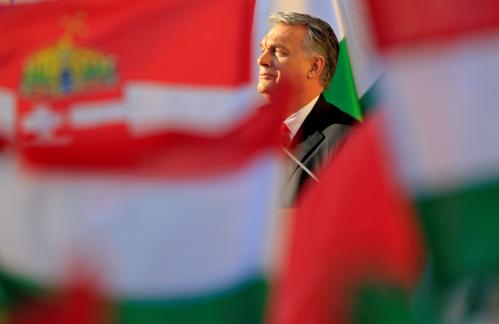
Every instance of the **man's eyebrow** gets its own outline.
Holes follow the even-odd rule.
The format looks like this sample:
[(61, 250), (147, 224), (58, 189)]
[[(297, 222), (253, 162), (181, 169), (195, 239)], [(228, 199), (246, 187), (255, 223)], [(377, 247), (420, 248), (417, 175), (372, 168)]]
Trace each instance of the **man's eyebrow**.
[(282, 49), (286, 51), (289, 51), (288, 48), (281, 43), (276, 42), (276, 43), (271, 44), (270, 46), (266, 46), (267, 43), (264, 39), (261, 43), (260, 41), (260, 47), (265, 48), (263, 47), (268, 47), (273, 48)]
[(287, 51), (288, 49), (286, 46), (281, 43), (276, 43), (274, 46), (277, 48), (283, 49)]

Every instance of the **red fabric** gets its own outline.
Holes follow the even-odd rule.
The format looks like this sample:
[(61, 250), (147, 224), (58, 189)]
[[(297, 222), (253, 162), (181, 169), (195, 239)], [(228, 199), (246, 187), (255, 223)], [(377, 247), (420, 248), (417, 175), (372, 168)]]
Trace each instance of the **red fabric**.
[(440, 41), (447, 41), (453, 38), (461, 38), (490, 31), (499, 31), (499, 0), (437, 0), (367, 0), (373, 17), (375, 33), (382, 48), (387, 49), (400, 46), (410, 46), (417, 42)]
[(0, 6), (0, 30), (9, 32), (3, 32), (0, 42), (0, 86), (17, 89), (20, 83), (22, 63), (36, 51), (57, 42), (65, 32), (62, 22), (66, 19), (79, 13), (83, 18), (84, 28), (74, 36), (77, 45), (94, 49), (116, 56), (121, 81), (134, 80), (158, 81), (166, 83), (196, 85), (237, 85), (250, 79), (250, 37), (253, 14), (253, 0), (212, 0), (208, 1), (186, 0), (156, 0), (140, 1), (118, 0), (57, 0), (14, 6)]
[(286, 147), (288, 147), (291, 142), (291, 132), (289, 128), (285, 123), (281, 123), (280, 132), (280, 140), (281, 146)]
[(317, 185), (308, 187), (294, 216), (291, 240), (284, 268), (271, 303), (270, 324), (327, 323), (348, 323), (350, 308), (355, 289), (366, 280), (374, 278), (398, 283), (405, 287), (411, 287), (420, 274), (423, 256), (419, 230), (409, 205), (402, 195), (394, 180), (388, 157), (384, 153), (379, 139), (381, 124), (379, 120), (368, 120), (361, 127), (338, 157), (320, 174), (321, 182)]
[(108, 323), (110, 320), (106, 303), (96, 288), (95, 283), (87, 280), (79, 280), (74, 282), (62, 292), (56, 296), (42, 300), (33, 300), (25, 303), (9, 314), (7, 323), (14, 324), (91, 324)]
[[(257, 152), (278, 146), (278, 126), (281, 119), (281, 108), (271, 107), (256, 112), (253, 116), (217, 135), (191, 133), (176, 129), (167, 129), (146, 137), (133, 137), (127, 125), (122, 122), (76, 130), (68, 122), (71, 104), (121, 99), (123, 86), (129, 81), (144, 81), (164, 84), (232, 87), (249, 83), (249, 61), (254, 0), (213, 0), (209, 1), (175, 0), (130, 1), (126, 0), (58, 0), (30, 4), (0, 7), (0, 30), (10, 30), (0, 39), (0, 86), (16, 91), (20, 88), (23, 64), (34, 52), (57, 43), (65, 32), (61, 22), (70, 17), (83, 17), (82, 24), (72, 39), (75, 45), (98, 51), (115, 57), (119, 82), (115, 89), (50, 98), (27, 98), (19, 94), (17, 100), (17, 134), (15, 143), (29, 166), (80, 168), (113, 172), (129, 172), (132, 167), (137, 174), (177, 176), (211, 174), (232, 169), (252, 159)], [(21, 126), (40, 103), (61, 117), (63, 122), (54, 130), (53, 137), (70, 139), (67, 144), (36, 144), (36, 134)], [(210, 107), (206, 106), (206, 113), (210, 114)]]
[(132, 138), (124, 126), (110, 126), (109, 128), (95, 129), (80, 133), (78, 138), (69, 146), (34, 146), (21, 148), (23, 152), (24, 161), (31, 169), (40, 168), (53, 168), (60, 169), (112, 173), (125, 173), (155, 178), (168, 177), (169, 179), (193, 176), (201, 176), (230, 171), (250, 161), (259, 153), (270, 150), (277, 150), (279, 143), (279, 126), (282, 116), (280, 106), (267, 106), (225, 133), (215, 136), (198, 135), (179, 131), (166, 131), (157, 135), (139, 138)]

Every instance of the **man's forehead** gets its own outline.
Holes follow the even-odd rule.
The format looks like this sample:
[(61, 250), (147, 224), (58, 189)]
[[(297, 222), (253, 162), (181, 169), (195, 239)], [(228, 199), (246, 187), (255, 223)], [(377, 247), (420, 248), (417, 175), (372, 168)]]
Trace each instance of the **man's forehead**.
[(267, 44), (279, 45), (279, 44), (283, 45), (295, 42), (298, 43), (303, 39), (305, 28), (301, 26), (290, 25), (279, 23), (272, 27), (264, 38), (263, 38), (261, 43), (262, 45)]
[(276, 47), (286, 47), (287, 43), (288, 44), (290, 43), (286, 41), (286, 39), (283, 40), (278, 38), (270, 37), (265, 36), (260, 43), (260, 46), (265, 47), (273, 46)]

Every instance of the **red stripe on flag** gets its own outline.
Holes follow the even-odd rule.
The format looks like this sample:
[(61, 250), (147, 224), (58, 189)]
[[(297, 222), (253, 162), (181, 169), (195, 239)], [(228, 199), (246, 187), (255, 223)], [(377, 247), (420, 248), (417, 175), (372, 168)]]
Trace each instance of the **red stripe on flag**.
[[(32, 97), (19, 91), (15, 144), (21, 152), (25, 162), (31, 166), (96, 169), (112, 172), (123, 169), (181, 176), (185, 174), (209, 174), (238, 166), (253, 157), (255, 152), (277, 147), (278, 130), (282, 109), (274, 108), (272, 113), (261, 111), (239, 125), (225, 125), (230, 131), (218, 136), (200, 136), (180, 130), (166, 129), (146, 138), (135, 138), (124, 120), (104, 126), (89, 126), (85, 131), (71, 128), (67, 119), (69, 108), (72, 104), (98, 102), (103, 99), (111, 100), (122, 95), (122, 85), (128, 81), (143, 81), (177, 85), (225, 86), (231, 87), (248, 83), (250, 71), (250, 50), (254, 0), (162, 0), (140, 1), (116, 0), (78, 0), (70, 1), (56, 0), (12, 7), (0, 7), (0, 30), (9, 30), (0, 41), (0, 84), (14, 91), (21, 89), (23, 74), (28, 69), (33, 92), (42, 91), (45, 95)], [(64, 91), (63, 65), (74, 74), (78, 74), (78, 82), (82, 82), (109, 60), (116, 62), (116, 72), (119, 82), (117, 87), (108, 90), (100, 84), (85, 90), (52, 95), (51, 89), (60, 87)], [(46, 124), (40, 125), (30, 121), (27, 114), (39, 112), (39, 119)], [(36, 64), (26, 66), (26, 61), (38, 52)], [(64, 54), (78, 62), (64, 62)], [(69, 78), (67, 85), (76, 87), (76, 81)], [(206, 114), (210, 114), (210, 107), (205, 104)], [(97, 64), (87, 63), (96, 57)], [(45, 115), (55, 112), (51, 119)]]
[(408, 201), (404, 199), (393, 178), (393, 169), (389, 167), (379, 139), (382, 127), (380, 120), (367, 120), (337, 158), (322, 173), (320, 183), (307, 188), (294, 216), (292, 236), (283, 275), (278, 284), (271, 308), (271, 324), (332, 323), (349, 323), (349, 314), (356, 289), (369, 280), (384, 280), (397, 283), (406, 288), (413, 287), (421, 274), (423, 253), (420, 233)]
[(464, 0), (460, 1), (448, 0), (368, 0), (374, 22), (374, 26), (380, 47), (386, 49), (393, 47), (412, 45), (417, 42), (444, 41), (453, 38), (460, 38), (492, 30), (499, 31), (499, 0)]
[(158, 81), (166, 83), (208, 85), (237, 85), (250, 80), (250, 58), (251, 34), (254, 0), (212, 0), (208, 1), (186, 0), (157, 0), (139, 1), (117, 0), (82, 0), (68, 1), (56, 0), (16, 6), (8, 6), (0, 7), (0, 28), (2, 35), (0, 42), (0, 85), (15, 89), (20, 87), (24, 62), (37, 51), (57, 44), (65, 34), (71, 34), (74, 45), (98, 51), (115, 58), (119, 81), (138, 80)]
[(282, 122), (284, 112), (288, 111), (289, 95), (292, 91), (287, 83), (283, 83), (275, 95), (275, 101), (255, 111), (252, 115), (236, 124), (227, 131), (212, 136), (180, 130), (166, 129), (147, 136), (133, 136), (126, 124), (117, 124), (72, 132), (71, 140), (66, 144), (32, 143), (24, 141), (19, 141), (13, 144), (20, 151), (25, 165), (32, 169), (41, 168), (45, 170), (49, 168), (86, 171), (112, 173), (140, 175), (161, 179), (162, 175), (169, 178), (180, 178), (229, 172), (251, 161), (260, 152), (280, 152), (280, 130), (279, 126)]
[(182, 178), (192, 176), (200, 176), (229, 171), (239, 167), (252, 160), (258, 153), (266, 151), (278, 151), (279, 139), (279, 127), (284, 109), (280, 106), (267, 106), (259, 110), (249, 118), (234, 126), (231, 130), (216, 136), (210, 136), (194, 134), (188, 132), (167, 130), (158, 134), (139, 138), (132, 136), (125, 125), (117, 125), (80, 131), (75, 134), (70, 145), (34, 145), (20, 146), (24, 162), (30, 169), (49, 168), (98, 172), (131, 174), (152, 177)]
[(109, 306), (106, 302), (102, 293), (96, 283), (89, 278), (82, 277), (71, 280), (67, 286), (63, 287), (60, 292), (49, 294), (43, 298), (28, 298), (17, 304), (13, 311), (8, 314), (7, 319), (10, 324), (99, 324), (109, 323), (112, 316)]

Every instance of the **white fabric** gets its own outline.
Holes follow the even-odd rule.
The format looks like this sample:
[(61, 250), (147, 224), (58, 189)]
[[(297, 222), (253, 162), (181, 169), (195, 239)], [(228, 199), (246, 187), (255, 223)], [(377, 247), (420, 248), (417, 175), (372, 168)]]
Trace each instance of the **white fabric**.
[(398, 50), (390, 55), (385, 90), (387, 101), (385, 114), (389, 124), (390, 135), (402, 176), (414, 192), (446, 191), (459, 186), (484, 181), (490, 181), (499, 177), (499, 113), (497, 96), (499, 75), (499, 36), (486, 35), (478, 38), (467, 37), (461, 41), (452, 41), (404, 50)]
[(90, 127), (125, 120), (135, 133), (148, 133), (166, 129), (181, 129), (187, 131), (216, 133), (225, 131), (244, 118), (263, 102), (250, 83), (237, 87), (211, 87), (180, 86), (148, 82), (129, 82), (124, 89), (124, 98), (119, 101), (107, 101), (75, 104), (72, 108), (71, 115), (72, 125), (77, 128)]
[[(384, 69), (383, 63), (376, 46), (372, 32), (374, 30), (370, 24), (369, 13), (364, 0), (333, 0), (336, 16), (342, 27), (342, 36), (337, 36), (340, 42), (344, 37), (347, 42), (348, 52), (352, 68), (353, 76), (359, 98), (362, 98), (380, 76)], [(328, 2), (332, 0), (321, 0)], [(312, 2), (317, 0), (308, 0)]]
[(14, 134), (14, 126), (15, 110), (16, 102), (15, 95), (13, 91), (5, 88), (0, 88), (0, 136), (4, 136), (8, 138), (12, 138)]
[(213, 293), (235, 285), (263, 271), (266, 230), (269, 217), (276, 205), (274, 192), (278, 165), (276, 157), (271, 154), (264, 155), (241, 169), (199, 179), (166, 182), (160, 179), (147, 179), (128, 175), (76, 174), (26, 172), (11, 156), (3, 154), (0, 158), (0, 203), (2, 209), (0, 220), (0, 262), (3, 270), (50, 284), (57, 284), (64, 280), (75, 259), (82, 258), (99, 274), (107, 294), (123, 297), (179, 297)]
[(137, 133), (153, 132), (159, 129), (181, 129), (185, 131), (218, 133), (223, 132), (245, 118), (259, 106), (264, 103), (262, 96), (258, 94), (253, 85), (249, 83), (236, 87), (224, 87), (216, 86), (212, 87), (180, 86), (147, 82), (130, 82), (125, 89), (125, 102), (126, 114), (133, 131)]
[[(68, 121), (73, 129), (83, 129), (101, 126), (119, 122), (126, 122), (134, 133), (139, 134), (153, 133), (159, 130), (170, 129), (180, 129), (193, 132), (209, 134), (223, 133), (245, 118), (258, 107), (265, 102), (250, 83), (235, 87), (223, 87), (217, 86), (211, 87), (182, 86), (149, 82), (139, 82), (135, 81), (125, 84), (123, 98), (111, 100), (102, 100), (74, 103), (69, 109)], [(14, 116), (17, 103), (15, 95), (12, 90), (0, 88), (0, 136), (12, 136), (14, 125)], [(43, 123), (36, 132), (43, 133), (50, 133), (55, 131), (55, 124)], [(54, 111), (48, 102), (41, 105), (52, 114), (52, 119), (58, 118), (65, 119), (61, 112)], [(39, 110), (40, 105), (34, 105), (33, 110)]]

